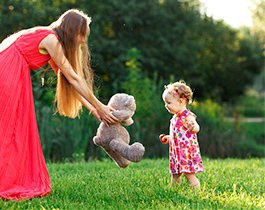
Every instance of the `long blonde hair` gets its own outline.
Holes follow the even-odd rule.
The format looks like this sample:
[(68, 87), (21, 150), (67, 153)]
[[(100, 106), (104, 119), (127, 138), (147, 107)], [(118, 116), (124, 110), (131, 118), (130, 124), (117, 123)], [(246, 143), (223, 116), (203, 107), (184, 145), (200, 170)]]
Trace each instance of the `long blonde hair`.
[[(83, 12), (76, 9), (71, 9), (62, 14), (58, 20), (52, 23), (49, 27), (58, 35), (58, 39), (63, 48), (66, 57), (70, 63), (75, 72), (84, 80), (91, 91), (93, 91), (93, 72), (90, 66), (90, 59), (91, 61), (90, 53), (88, 49), (87, 43), (79, 44), (77, 38), (78, 35), (86, 36), (89, 32), (89, 26), (91, 19), (85, 14)], [(78, 99), (78, 94), (71, 84), (70, 84), (60, 70), (58, 73), (57, 88), (56, 87), (55, 103), (59, 114), (67, 116), (73, 118), (78, 117), (81, 109), (82, 109), (82, 105)]]

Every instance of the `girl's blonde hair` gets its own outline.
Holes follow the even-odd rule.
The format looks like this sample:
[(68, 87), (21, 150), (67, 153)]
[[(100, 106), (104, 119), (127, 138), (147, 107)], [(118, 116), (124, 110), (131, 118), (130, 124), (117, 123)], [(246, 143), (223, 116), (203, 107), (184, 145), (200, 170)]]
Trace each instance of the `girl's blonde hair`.
[[(90, 17), (89, 17), (81, 11), (75, 9), (71, 9), (62, 14), (58, 20), (52, 23), (49, 27), (58, 35), (58, 39), (64, 51), (66, 57), (70, 63), (75, 72), (85, 81), (89, 89), (93, 92), (93, 72), (91, 68), (90, 63), (91, 58), (90, 53), (88, 49), (87, 43), (79, 44), (77, 38), (78, 35), (86, 36), (89, 32), (89, 25), (91, 21)], [(58, 74), (57, 86), (55, 98), (55, 101), (59, 114), (74, 118), (79, 115), (80, 110), (82, 109), (82, 105), (78, 99), (78, 94), (71, 84), (70, 84), (60, 70)]]
[(188, 85), (186, 85), (185, 81), (181, 80), (178, 82), (176, 82), (172, 84), (167, 85), (166, 88), (166, 89), (163, 95), (167, 93), (168, 93), (174, 96), (177, 94), (180, 98), (182, 98), (186, 99), (187, 103), (187, 104), (191, 104), (192, 102), (193, 93), (191, 89)]

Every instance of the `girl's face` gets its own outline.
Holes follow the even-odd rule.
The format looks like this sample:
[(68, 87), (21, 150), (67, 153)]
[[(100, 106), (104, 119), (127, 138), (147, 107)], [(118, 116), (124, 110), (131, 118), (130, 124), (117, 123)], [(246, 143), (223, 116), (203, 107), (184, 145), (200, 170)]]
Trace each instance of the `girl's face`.
[(183, 102), (179, 97), (180, 96), (174, 96), (168, 93), (164, 93), (166, 94), (163, 94), (163, 101), (164, 99), (166, 109), (172, 114), (178, 114), (178, 113), (183, 111), (185, 108), (185, 106)]

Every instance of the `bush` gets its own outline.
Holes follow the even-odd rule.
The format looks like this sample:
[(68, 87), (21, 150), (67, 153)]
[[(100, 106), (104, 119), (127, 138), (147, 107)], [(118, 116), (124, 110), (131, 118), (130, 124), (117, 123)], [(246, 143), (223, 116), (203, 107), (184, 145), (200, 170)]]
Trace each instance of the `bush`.
[(226, 110), (224, 110), (228, 116), (234, 117), (234, 111), (235, 109), (239, 112), (242, 117), (265, 117), (265, 96), (259, 93), (253, 89), (250, 89), (246, 91), (244, 95), (237, 97), (232, 101), (232, 106), (226, 106)]
[[(222, 112), (222, 109), (220, 105), (210, 100), (206, 100), (206, 101), (199, 103), (194, 107), (194, 111), (198, 117), (198, 122), (202, 128), (198, 134), (199, 143), (202, 155), (214, 158), (219, 158), (236, 157), (245, 158), (250, 156), (255, 157), (264, 157), (265, 151), (264, 145), (256, 143), (252, 137), (252, 136), (247, 135), (248, 131), (245, 124), (241, 122), (233, 123), (226, 121)], [(264, 130), (263, 133), (264, 136)]]
[(133, 117), (135, 123), (131, 126), (127, 128), (131, 135), (131, 142), (138, 141), (143, 143), (146, 149), (145, 157), (165, 157), (168, 153), (168, 146), (162, 146), (158, 138), (159, 134), (163, 133), (168, 132), (168, 130), (170, 115), (164, 107), (164, 104), (162, 98), (162, 93), (164, 84), (162, 80), (158, 80), (155, 72), (153, 79), (149, 79), (145, 74), (141, 73), (141, 65), (138, 61), (142, 53), (136, 48), (131, 48), (128, 52), (127, 56), (126, 69), (128, 73), (126, 80), (122, 83), (122, 87), (125, 92), (129, 94), (133, 95), (136, 101), (136, 111)]
[(221, 106), (215, 102), (210, 100), (206, 100), (206, 101), (199, 103), (193, 108), (198, 118), (197, 120), (201, 128), (198, 134), (198, 139), (202, 155), (205, 155), (214, 158), (224, 158), (228, 157), (235, 156), (235, 151), (236, 145), (238, 141), (237, 134), (234, 128), (227, 125), (221, 113)]
[[(80, 119), (72, 119), (61, 116), (54, 114), (52, 109), (47, 106), (42, 106), (38, 103), (34, 106), (36, 106), (36, 113), (43, 152), (46, 160), (56, 161), (55, 162), (64, 160), (75, 161), (79, 155), (85, 156), (87, 154), (92, 157), (96, 156), (100, 158), (103, 154), (95, 154), (100, 151), (94, 144), (92, 140), (93, 137), (96, 133), (99, 122), (93, 117), (95, 116), (90, 115), (88, 110), (84, 110), (81, 115)], [(90, 157), (83, 157), (87, 159)]]

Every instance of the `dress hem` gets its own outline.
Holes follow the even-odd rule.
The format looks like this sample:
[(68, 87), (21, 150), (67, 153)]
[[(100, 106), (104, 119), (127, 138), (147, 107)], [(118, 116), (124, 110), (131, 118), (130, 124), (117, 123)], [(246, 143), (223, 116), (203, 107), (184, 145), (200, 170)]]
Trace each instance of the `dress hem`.
[(200, 170), (193, 172), (187, 171), (183, 171), (176, 173), (178, 172), (174, 173), (170, 172), (170, 174), (176, 174), (189, 173), (200, 173), (204, 171), (205, 170)]

